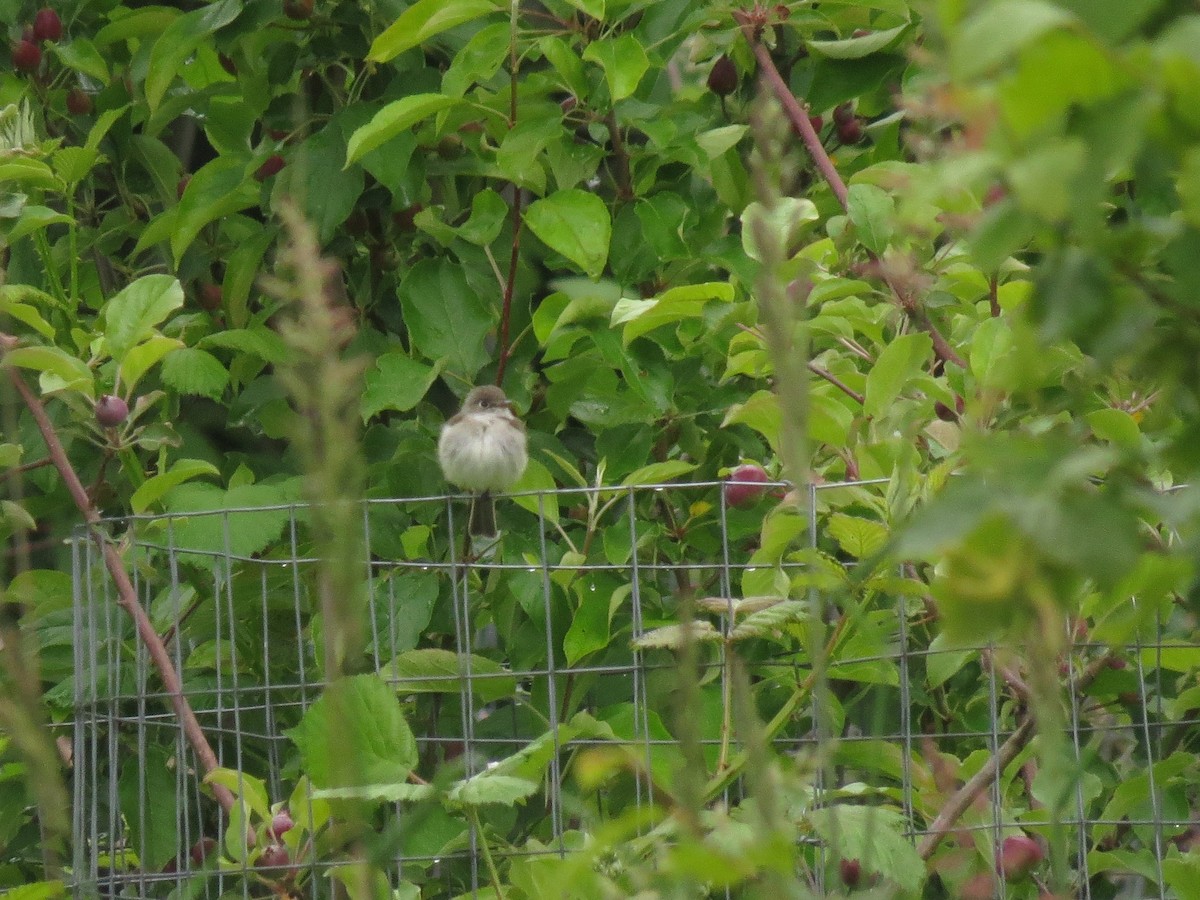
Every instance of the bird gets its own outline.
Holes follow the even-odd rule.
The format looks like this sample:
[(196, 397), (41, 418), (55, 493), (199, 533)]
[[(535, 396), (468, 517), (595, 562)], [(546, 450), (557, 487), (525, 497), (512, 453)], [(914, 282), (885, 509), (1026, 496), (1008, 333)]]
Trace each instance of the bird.
[(467, 395), (460, 411), (443, 424), (438, 443), (438, 460), (446, 480), (461, 489), (478, 495), (472, 505), (468, 528), (470, 535), (493, 537), (497, 534), (492, 493), (508, 489), (521, 478), (528, 463), (526, 430), (524, 424), (513, 412), (512, 405), (501, 388), (492, 385), (474, 387)]

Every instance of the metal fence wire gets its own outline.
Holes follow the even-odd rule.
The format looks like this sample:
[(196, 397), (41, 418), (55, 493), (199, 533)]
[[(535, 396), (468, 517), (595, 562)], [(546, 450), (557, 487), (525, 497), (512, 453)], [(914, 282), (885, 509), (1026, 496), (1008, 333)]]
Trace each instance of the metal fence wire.
[[(853, 616), (825, 598), (856, 559), (826, 528), (832, 515), (867, 521), (877, 516), (884, 482), (824, 484), (803, 489), (798, 504), (779, 504), (785, 485), (769, 485), (762, 501), (742, 509), (728, 505), (720, 482), (561, 489), (501, 498), (501, 537), (463, 552), (467, 499), (450, 495), (362, 503), (365, 658), (356, 668), (386, 682), (416, 740), (416, 775), (443, 787), (498, 770), (520, 774), (537, 786), (519, 802), (485, 807), (483, 818), (462, 815), (398, 788), (367, 825), (387, 855), (376, 859), (398, 897), (469, 896), (489, 890), (488, 864), (537, 855), (569, 856), (604, 818), (650, 809), (685, 761), (678, 746), (681, 597), (692, 597), (697, 680), (687, 715), (710, 775), (729, 763), (740, 744), (729, 735), (730, 647), (745, 666), (772, 745), (800, 768), (816, 758), (826, 728), (837, 738), (828, 766), (813, 762), (808, 812), (834, 804), (872, 808), (913, 848), (925, 839), (950, 793), (986, 766), (1029, 718), (988, 647), (944, 647), (922, 597), (903, 587), (858, 599)], [(272, 815), (285, 809), (294, 824), (280, 857), (243, 845), (213, 796), (133, 624), (120, 608), (100, 551), (84, 530), (74, 538), (75, 641), (74, 828), (73, 883), (76, 897), (150, 898), (331, 897), (347, 856), (320, 814), (338, 799), (309, 789), (302, 723), (325, 689), (322, 622), (310, 511), (299, 504), (241, 509), (196, 509), (110, 520), (104, 526), (132, 574), (137, 595), (169, 650), (200, 723), (239, 795), (260, 783)], [(1104, 649), (1077, 639), (1062, 661), (1064, 707), (1077, 774), (1063, 825), (1071, 835), (1074, 897), (1169, 896), (1171, 857), (1192, 826), (1191, 797), (1172, 754), (1196, 720), (1168, 713), (1181, 688), (1160, 627), (1082, 689), (1075, 679)], [(979, 850), (977, 867), (996, 869), (991, 853), (1008, 835), (1048, 828), (1028, 748), (952, 823), (955, 842)], [(811, 890), (841, 895), (828, 833), (800, 828)], [(810, 690), (812, 662), (799, 635), (806, 617), (820, 617), (830, 635), (843, 628), (826, 661), (829, 692)], [(575, 769), (582, 752), (620, 748), (630, 761), (602, 785), (580, 786)], [(785, 602), (799, 605), (773, 633), (737, 640), (747, 618)], [(730, 777), (712, 804), (734, 808), (747, 791), (741, 777)], [(992, 888), (998, 897), (1035, 896), (999, 877)], [(1136, 801), (1119, 798), (1134, 780), (1145, 787)], [(950, 895), (928, 885), (923, 896)]]

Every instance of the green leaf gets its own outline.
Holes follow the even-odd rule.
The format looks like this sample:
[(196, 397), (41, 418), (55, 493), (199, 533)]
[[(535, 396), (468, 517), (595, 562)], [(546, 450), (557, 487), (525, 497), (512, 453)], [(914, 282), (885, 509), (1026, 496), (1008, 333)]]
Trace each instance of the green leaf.
[(560, 190), (530, 205), (525, 211), (524, 220), (529, 229), (546, 245), (580, 267), (589, 277), (598, 278), (602, 273), (607, 259), (612, 225), (608, 208), (599, 196), (579, 189)]
[(68, 41), (60, 41), (51, 45), (52, 51), (65, 67), (89, 76), (104, 85), (108, 85), (110, 81), (110, 73), (104, 58), (93, 43), (87, 39), (77, 36)]
[(402, 352), (396, 351), (378, 356), (374, 366), (365, 373), (360, 409), (364, 423), (385, 409), (406, 412), (416, 406), (424, 396), (441, 371), (441, 364), (429, 365), (415, 361)]
[(995, 317), (984, 320), (978, 326), (972, 339), (969, 361), (970, 370), (983, 387), (1005, 389), (1009, 380), (1011, 364), (1015, 349), (1011, 324), (1003, 318)]
[(572, 617), (570, 626), (563, 640), (563, 648), (568, 666), (573, 666), (590, 654), (609, 645), (610, 638), (611, 602), (610, 597), (601, 595), (599, 591), (594, 592), (582, 588), (583, 582), (576, 582), (581, 586), (579, 590), (580, 602)]
[(9, 245), (25, 236), (44, 229), (53, 224), (69, 224), (73, 221), (70, 217), (44, 206), (31, 205), (25, 207), (16, 223), (6, 234)]
[(150, 746), (140, 753), (127, 756), (122, 768), (119, 786), (121, 811), (129, 829), (129, 846), (148, 869), (157, 871), (179, 854), (178, 821), (174, 805), (168, 800), (176, 795), (176, 777), (173, 755), (161, 748)]
[(351, 135), (347, 145), (345, 166), (348, 167), (373, 150), (405, 131), (416, 123), (460, 102), (457, 98), (438, 93), (423, 93), (408, 96), (390, 103), (373, 116), (368, 123), (356, 129)]
[(869, 415), (876, 416), (884, 414), (913, 378), (921, 372), (929, 359), (933, 343), (927, 334), (921, 332), (901, 335), (885, 346), (867, 376), (866, 382), (864, 411)]
[(259, 820), (269, 820), (271, 816), (269, 793), (263, 780), (244, 772), (227, 768), (216, 768), (204, 776), (204, 783), (221, 785), (243, 801)]
[(147, 479), (134, 493), (130, 499), (130, 504), (134, 513), (143, 513), (159, 500), (171, 489), (183, 483), (202, 476), (219, 476), (220, 472), (214, 465), (204, 460), (188, 459), (180, 459), (171, 465), (169, 469)]
[(520, 480), (510, 488), (512, 492), (543, 491), (541, 495), (516, 496), (511, 499), (513, 503), (535, 515), (539, 515), (539, 511), (550, 524), (557, 524), (559, 520), (559, 497), (554, 491), (557, 486), (552, 475), (546, 467), (536, 459), (530, 459)]
[(151, 51), (144, 86), (145, 97), (151, 112), (156, 110), (173, 81), (186, 69), (185, 63), (202, 41), (218, 29), (234, 21), (242, 11), (242, 4), (237, 0), (218, 0), (213, 3), (177, 18), (160, 34)]
[(509, 206), (496, 191), (487, 188), (475, 194), (469, 219), (458, 230), (459, 236), (471, 243), (481, 246), (487, 246), (497, 238), (509, 213)]
[(888, 535), (887, 529), (878, 522), (835, 512), (830, 518), (827, 524), (827, 529), (837, 542), (843, 551), (857, 559), (865, 559), (877, 553), (887, 543)]
[(680, 460), (667, 460), (667, 461), (652, 463), (642, 467), (629, 474), (622, 482), (622, 487), (664, 484), (672, 479), (690, 473), (696, 469), (696, 465)]
[(888, 29), (870, 32), (866, 35), (839, 40), (811, 40), (806, 42), (806, 46), (816, 55), (836, 59), (860, 59), (895, 45), (899, 39), (909, 28), (908, 23)]
[(164, 359), (161, 371), (163, 382), (183, 394), (192, 394), (208, 397), (215, 400), (220, 398), (229, 382), (229, 373), (221, 362), (209, 352), (195, 348), (183, 348), (171, 353)]
[[(162, 520), (163, 540), (169, 540), (178, 553), (193, 551), (208, 554), (228, 552), (237, 556), (250, 556), (261, 551), (277, 539), (294, 514), (286, 505), (297, 502), (300, 497), (300, 479), (293, 478), (282, 482), (238, 485), (227, 490), (209, 484), (189, 483), (178, 485), (165, 495), (164, 504), (171, 518)], [(240, 510), (226, 515), (221, 510)], [(278, 506), (285, 508), (254, 509)]]
[(710, 301), (733, 302), (734, 288), (726, 282), (713, 282), (699, 285), (686, 285), (671, 289), (660, 296), (649, 300), (634, 300), (623, 297), (612, 310), (611, 321), (612, 326), (625, 325), (622, 336), (623, 344), (627, 347), (632, 340), (661, 326), (691, 319), (703, 317), (705, 308)]
[(398, 655), (380, 669), (378, 673), (390, 683), (394, 682), (397, 694), (438, 693), (459, 693), (469, 686), (472, 693), (486, 703), (514, 696), (517, 689), (515, 677), (498, 662), (476, 655), (462, 656), (450, 650), (428, 648), (412, 650)]
[(184, 346), (182, 341), (160, 335), (153, 335), (133, 348), (126, 354), (120, 370), (120, 382), (128, 389), (132, 389), (148, 371), (168, 354)]
[(84, 362), (56, 347), (42, 346), (29, 346), (13, 349), (3, 355), (4, 364), (29, 369), (47, 375), (55, 376), (59, 382), (55, 389), (70, 390), (77, 390), (94, 399), (95, 393), (93, 374)]
[(848, 215), (856, 230), (856, 234), (861, 243), (874, 253), (881, 254), (887, 247), (894, 229), (895, 204), (891, 194), (872, 184), (856, 183), (849, 186), (848, 193)]
[(1003, 62), (1022, 48), (1050, 30), (1069, 24), (1073, 18), (1069, 12), (1044, 0), (1005, 0), (981, 6), (978, 12), (964, 23), (958, 39), (952, 44), (951, 67), (958, 77), (968, 79), (982, 74)]
[(437, 260), (421, 260), (404, 275), (398, 290), (405, 323), (409, 331), (412, 352), (432, 360), (445, 360), (445, 367), (470, 383), (489, 358), (484, 342), (495, 321), (495, 315), (472, 288), (462, 267), (444, 256)]
[[(259, 187), (247, 174), (245, 161), (232, 157), (222, 156), (206, 164), (192, 176), (177, 207), (169, 235), (171, 249), (175, 260), (180, 259), (206, 225), (216, 220), (257, 204), (259, 199)], [(136, 249), (140, 250), (162, 238), (151, 241), (143, 234)]]
[(769, 207), (759, 201), (751, 202), (742, 213), (741, 241), (744, 251), (753, 260), (763, 262), (778, 255), (786, 259), (795, 252), (800, 237), (808, 231), (808, 226), (820, 218), (815, 204), (805, 198), (782, 197), (776, 200), (773, 206)]
[(500, 9), (501, 5), (493, 0), (419, 0), (401, 14), (398, 19), (374, 40), (367, 55), (367, 62), (386, 62), (405, 51), (423, 44), (442, 32)]
[(8, 900), (59, 900), (68, 896), (65, 884), (61, 881), (41, 881), (7, 889), (4, 895)]
[(285, 361), (289, 355), (289, 350), (278, 333), (264, 326), (259, 325), (248, 328), (228, 330), (207, 334), (195, 344), (200, 349), (217, 348), (225, 348), (256, 356), (266, 362), (276, 364)]
[(538, 790), (538, 784), (524, 779), (484, 771), (464, 781), (460, 781), (451, 787), (446, 797), (453, 802), (468, 806), (477, 806), (491, 804), (512, 806), (526, 799)]
[(882, 807), (837, 804), (809, 811), (807, 819), (819, 836), (827, 842), (836, 842), (833, 848), (840, 859), (857, 859), (865, 872), (880, 875), (910, 892), (918, 891), (925, 877), (926, 867), (906, 833), (908, 827), (903, 815), (894, 810)]
[(1137, 450), (1141, 445), (1141, 434), (1137, 422), (1131, 414), (1122, 409), (1106, 408), (1091, 412), (1086, 416), (1089, 426), (1097, 437), (1126, 449)]
[(417, 745), (394, 690), (377, 674), (363, 674), (335, 680), (307, 711), (297, 726), (285, 732), (297, 745), (313, 785), (319, 788), (340, 788), (404, 782), (418, 760)]
[(638, 36), (631, 32), (626, 32), (615, 38), (603, 38), (589, 43), (582, 56), (583, 60), (598, 62), (603, 69), (609, 88), (611, 101), (615, 103), (633, 94), (650, 66), (650, 61)]
[(774, 451), (778, 453), (781, 424), (781, 413), (776, 395), (770, 391), (760, 389), (750, 396), (745, 402), (732, 404), (726, 414), (721, 424), (723, 428), (735, 424), (744, 424), (758, 432), (766, 439)]
[(108, 301), (103, 310), (105, 340), (111, 357), (120, 364), (130, 349), (153, 334), (155, 327), (167, 319), (172, 312), (182, 307), (184, 300), (183, 290), (177, 279), (168, 275), (147, 275), (131, 283)]

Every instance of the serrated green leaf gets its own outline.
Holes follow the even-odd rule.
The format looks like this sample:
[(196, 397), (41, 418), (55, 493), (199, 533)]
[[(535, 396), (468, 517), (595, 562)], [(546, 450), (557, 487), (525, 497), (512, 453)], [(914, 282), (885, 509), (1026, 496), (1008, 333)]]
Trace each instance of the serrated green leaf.
[(807, 817), (814, 830), (824, 841), (837, 842), (833, 848), (840, 859), (857, 859), (865, 872), (877, 874), (911, 892), (918, 891), (925, 878), (926, 867), (906, 833), (908, 825), (900, 813), (883, 807), (837, 804), (810, 811)]
[(182, 348), (166, 356), (163, 362), (161, 371), (163, 382), (181, 393), (205, 396), (215, 400), (220, 398), (229, 382), (229, 373), (221, 362), (209, 352), (195, 348)]
[(843, 551), (857, 559), (865, 559), (878, 552), (887, 543), (888, 535), (887, 529), (879, 522), (835, 512), (830, 518), (825, 528), (837, 542)]
[(105, 340), (112, 357), (119, 365), (131, 348), (151, 336), (155, 327), (167, 319), (172, 312), (182, 307), (184, 300), (183, 290), (177, 279), (168, 275), (147, 275), (131, 283), (108, 301), (103, 310)]
[(788, 625), (808, 620), (809, 616), (809, 606), (806, 602), (794, 600), (786, 600), (749, 614), (737, 623), (731, 634), (731, 640), (735, 641), (753, 638), (771, 637), (772, 633)]
[(285, 733), (297, 745), (312, 783), (317, 788), (359, 787), (404, 782), (418, 760), (417, 745), (394, 690), (376, 673), (344, 677), (331, 683), (320, 697), (305, 713), (299, 724)]
[(176, 261), (180, 259), (206, 225), (216, 220), (257, 204), (259, 197), (259, 186), (247, 173), (245, 160), (223, 155), (206, 164), (193, 174), (178, 205), (171, 210), (173, 217), (167, 219), (169, 231), (166, 235), (142, 236), (137, 245), (138, 251), (160, 240), (169, 239), (172, 253)]
[(632, 646), (637, 649), (650, 649), (661, 648), (679, 650), (689, 641), (714, 643), (722, 641), (723, 637), (709, 621), (696, 619), (687, 629), (683, 624), (670, 625), (650, 630), (632, 642)]
[(510, 776), (493, 774), (486, 771), (453, 785), (447, 793), (447, 799), (453, 802), (469, 806), (476, 806), (494, 804), (512, 806), (526, 799), (538, 790), (538, 784), (527, 780)]

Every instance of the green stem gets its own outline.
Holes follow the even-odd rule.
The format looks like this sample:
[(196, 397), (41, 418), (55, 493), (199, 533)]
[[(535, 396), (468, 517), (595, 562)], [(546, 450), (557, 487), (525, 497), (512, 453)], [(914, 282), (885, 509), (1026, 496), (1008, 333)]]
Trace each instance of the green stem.
[(67, 215), (70, 220), (68, 226), (70, 289), (70, 300), (72, 310), (77, 309), (79, 300), (78, 230), (76, 219), (76, 209), (74, 195), (74, 187), (67, 196)]
[(52, 252), (43, 230), (39, 230), (34, 233), (38, 253), (42, 260), (53, 292), (58, 300), (67, 306), (67, 296), (59, 274), (54, 265)]
[(472, 823), (479, 835), (480, 843), (491, 882), (498, 899), (502, 900), (506, 897), (488, 842), (478, 815), (478, 809), (473, 806), (469, 808), (469, 813)]

